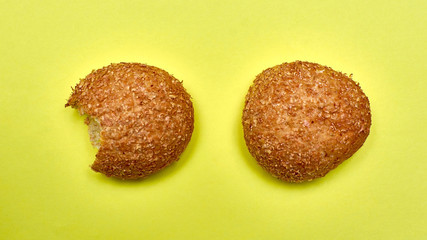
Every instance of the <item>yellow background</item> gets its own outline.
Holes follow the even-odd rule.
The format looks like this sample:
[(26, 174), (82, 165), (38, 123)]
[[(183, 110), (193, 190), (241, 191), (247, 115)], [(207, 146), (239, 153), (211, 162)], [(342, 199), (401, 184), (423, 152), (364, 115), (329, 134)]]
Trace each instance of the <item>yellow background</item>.
[[(427, 239), (426, 86), (426, 1), (231, 1), (115, 1), (0, 1), (0, 151), (0, 239)], [(245, 147), (240, 121), (245, 94), (256, 75), (266, 68), (293, 60), (306, 60), (320, 63), (346, 73), (352, 73), (370, 99), (373, 117), (371, 133), (361, 150), (324, 178), (305, 184), (292, 184), (281, 182), (271, 177), (258, 166)], [(193, 138), (180, 161), (146, 180), (125, 182), (108, 178), (89, 170), (96, 151), (90, 144), (86, 126), (75, 110), (63, 108), (73, 86), (93, 69), (121, 61), (139, 62), (161, 67), (182, 81), (193, 98), (196, 120)]]

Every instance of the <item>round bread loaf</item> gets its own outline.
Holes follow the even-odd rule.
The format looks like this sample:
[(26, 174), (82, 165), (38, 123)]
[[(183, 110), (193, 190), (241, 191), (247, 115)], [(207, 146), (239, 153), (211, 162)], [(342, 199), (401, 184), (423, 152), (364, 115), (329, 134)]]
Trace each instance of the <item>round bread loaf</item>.
[(194, 111), (190, 96), (184, 88), (181, 82), (163, 70), (159, 68), (138, 63), (117, 63), (93, 71), (78, 83), (66, 105), (78, 109), (80, 113), (88, 116), (85, 122), (89, 125), (89, 132), (93, 146), (100, 148), (91, 167), (95, 171), (100, 172), (106, 175), (122, 179), (137, 179), (146, 177), (164, 168), (177, 160), (188, 144), (192, 135), (194, 122)]
[(282, 180), (290, 182), (300, 182), (309, 181), (323, 176), (354, 154), (363, 144), (370, 132), (371, 120), (370, 105), (368, 99), (359, 86), (351, 77), (327, 67), (314, 63), (297, 61), (290, 63), (285, 63), (265, 70), (257, 76), (247, 94), (242, 117), (244, 136), (248, 150), (261, 166), (272, 175)]

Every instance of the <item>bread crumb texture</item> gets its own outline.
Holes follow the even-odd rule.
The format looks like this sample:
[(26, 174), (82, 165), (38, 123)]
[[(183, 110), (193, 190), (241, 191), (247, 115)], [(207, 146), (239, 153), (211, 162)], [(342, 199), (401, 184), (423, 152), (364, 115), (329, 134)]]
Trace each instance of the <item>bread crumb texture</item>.
[(249, 151), (261, 166), (274, 176), (282, 180), (292, 182), (302, 182), (325, 176), (330, 171), (354, 154), (363, 144), (369, 134), (371, 123), (371, 114), (369, 100), (358, 85), (351, 77), (325, 66), (309, 62), (297, 61), (290, 63), (285, 63), (265, 70), (256, 77), (246, 96), (242, 119), (245, 140)]
[(98, 144), (99, 150), (91, 167), (95, 171), (100, 172), (106, 175), (122, 179), (137, 179), (146, 177), (162, 169), (178, 159), (191, 139), (194, 123), (194, 111), (190, 96), (184, 88), (181, 82), (163, 70), (159, 68), (138, 63), (117, 63), (93, 71), (76, 85), (66, 105), (78, 109), (81, 114), (85, 114), (89, 116), (86, 123), (91, 126), (92, 131), (99, 129), (99, 136), (92, 133), (91, 138), (95, 146)]

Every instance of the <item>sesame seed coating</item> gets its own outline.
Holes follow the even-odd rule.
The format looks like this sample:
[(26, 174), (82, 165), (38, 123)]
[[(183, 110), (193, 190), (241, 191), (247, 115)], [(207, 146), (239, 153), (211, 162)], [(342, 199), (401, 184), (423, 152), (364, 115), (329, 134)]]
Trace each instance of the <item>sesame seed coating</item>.
[(290, 182), (302, 182), (325, 176), (330, 171), (354, 154), (363, 144), (370, 132), (371, 120), (370, 102), (357, 83), (348, 76), (332, 69), (315, 63), (297, 61), (290, 63), (284, 63), (265, 70), (256, 77), (246, 96), (242, 119), (245, 140), (249, 151), (261, 166), (272, 175), (282, 180)]
[(94, 118), (100, 124), (99, 150), (91, 167), (95, 171), (100, 172), (106, 175), (122, 179), (137, 179), (146, 177), (177, 161), (191, 139), (194, 123), (194, 111), (190, 96), (184, 88), (181, 82), (163, 70), (159, 68), (138, 63), (117, 63), (93, 71), (78, 83), (66, 105), (78, 109), (80, 113), (89, 115), (87, 124), (92, 123)]

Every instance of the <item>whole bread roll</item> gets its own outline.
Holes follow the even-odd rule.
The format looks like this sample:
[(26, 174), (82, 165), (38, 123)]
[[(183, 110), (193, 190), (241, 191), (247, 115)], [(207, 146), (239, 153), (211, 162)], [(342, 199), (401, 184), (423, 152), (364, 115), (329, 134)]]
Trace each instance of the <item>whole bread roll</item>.
[(265, 70), (257, 76), (247, 94), (242, 117), (244, 136), (248, 150), (261, 166), (272, 175), (282, 180), (290, 182), (300, 182), (309, 181), (324, 176), (329, 172), (351, 156), (362, 146), (369, 134), (371, 123), (371, 114), (369, 100), (360, 87), (351, 77), (325, 66), (309, 62), (298, 61), (289, 63), (284, 63)]

